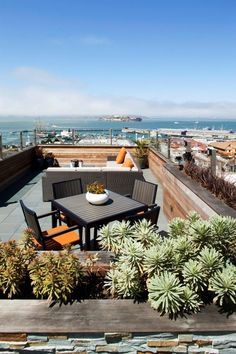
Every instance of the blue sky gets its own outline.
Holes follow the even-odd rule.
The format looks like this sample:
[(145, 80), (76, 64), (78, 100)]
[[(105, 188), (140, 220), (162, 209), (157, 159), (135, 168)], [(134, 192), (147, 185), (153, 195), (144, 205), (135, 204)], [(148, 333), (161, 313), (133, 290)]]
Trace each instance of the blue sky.
[(236, 0), (0, 0), (0, 114), (42, 115), (125, 114), (137, 114), (159, 117), (179, 117), (236, 118)]

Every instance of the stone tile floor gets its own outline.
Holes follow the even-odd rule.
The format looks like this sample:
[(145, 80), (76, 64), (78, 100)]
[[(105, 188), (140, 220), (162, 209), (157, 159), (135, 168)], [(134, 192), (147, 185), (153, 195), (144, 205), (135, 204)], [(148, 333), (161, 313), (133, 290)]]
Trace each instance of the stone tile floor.
[[(21, 198), (28, 207), (32, 208), (38, 214), (42, 214), (51, 210), (50, 202), (43, 202), (42, 197), (41, 177), (42, 172), (34, 175), (28, 176), (20, 181), (18, 185), (8, 189), (0, 194), (0, 240), (5, 241), (13, 239), (18, 240), (22, 237), (24, 230), (26, 226), (21, 208), (19, 202)], [(148, 181), (158, 184), (158, 189), (156, 201), (162, 207), (163, 202), (162, 187), (153, 174), (150, 169), (143, 170), (145, 179)], [(161, 208), (158, 224), (160, 230), (167, 230), (167, 220)], [(51, 217), (39, 220), (43, 230), (51, 227)]]

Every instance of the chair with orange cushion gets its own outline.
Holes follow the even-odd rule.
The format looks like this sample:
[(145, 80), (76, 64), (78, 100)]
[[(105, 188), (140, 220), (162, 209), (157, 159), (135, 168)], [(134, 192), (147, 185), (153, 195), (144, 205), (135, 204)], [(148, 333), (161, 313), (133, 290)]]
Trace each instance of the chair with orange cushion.
[(40, 226), (39, 219), (50, 216), (54, 214), (58, 213), (58, 211), (53, 211), (42, 215), (38, 215), (32, 210), (27, 207), (21, 199), (20, 202), (25, 219), (26, 224), (31, 231), (35, 240), (35, 244), (39, 249), (44, 250), (62, 250), (65, 246), (79, 244), (82, 251), (82, 237), (73, 230), (80, 228), (76, 225), (69, 227), (66, 225), (62, 225), (43, 231), (42, 231)]
[[(79, 194), (83, 193), (82, 188), (81, 178), (76, 178), (78, 179), (69, 180), (58, 182), (52, 184), (53, 190), (53, 198), (55, 199), (59, 199)], [(74, 224), (73, 220), (69, 219), (61, 212), (59, 215), (59, 221), (60, 225), (62, 220), (64, 222), (69, 226), (75, 225)], [(80, 232), (82, 232), (81, 229)]]
[(160, 206), (154, 206), (154, 207), (144, 212), (135, 214), (130, 216), (125, 217), (125, 221), (129, 221), (131, 224), (135, 224), (134, 223), (142, 220), (143, 219), (149, 220), (150, 221), (152, 225), (157, 226), (157, 222), (159, 217), (160, 210)]

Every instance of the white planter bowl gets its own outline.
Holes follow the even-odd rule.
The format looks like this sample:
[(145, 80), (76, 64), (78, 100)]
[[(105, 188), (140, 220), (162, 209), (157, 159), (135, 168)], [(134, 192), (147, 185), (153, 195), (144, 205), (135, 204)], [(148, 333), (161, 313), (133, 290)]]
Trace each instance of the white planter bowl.
[(107, 190), (105, 190), (105, 193), (101, 194), (96, 194), (88, 192), (86, 194), (86, 198), (89, 203), (97, 205), (101, 205), (107, 202), (109, 198), (109, 194)]

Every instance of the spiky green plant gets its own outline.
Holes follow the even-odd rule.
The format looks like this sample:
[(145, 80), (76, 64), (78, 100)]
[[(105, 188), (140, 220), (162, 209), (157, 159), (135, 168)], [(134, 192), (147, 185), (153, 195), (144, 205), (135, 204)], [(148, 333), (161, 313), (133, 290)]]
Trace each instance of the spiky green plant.
[(136, 268), (129, 266), (124, 263), (117, 265), (110, 270), (107, 274), (106, 278), (105, 285), (109, 292), (114, 296), (125, 298), (138, 298), (143, 290), (140, 283), (140, 279), (139, 274)]
[[(179, 312), (195, 312), (199, 310), (203, 302), (212, 298), (210, 291), (215, 295), (215, 301), (221, 305), (230, 300), (232, 304), (234, 300), (234, 281), (230, 287), (231, 272), (223, 284), (223, 277), (227, 272), (229, 268), (225, 266), (227, 259), (235, 260), (234, 251), (236, 247), (234, 222), (230, 218), (216, 217), (211, 221), (202, 220), (198, 214), (191, 212), (185, 220), (176, 217), (170, 224), (170, 230), (169, 237), (162, 237), (156, 234), (146, 221), (130, 225), (125, 223), (112, 229), (113, 237), (116, 241), (116, 245), (112, 247), (116, 252), (115, 262), (108, 276), (107, 284), (111, 294), (121, 297), (137, 296), (139, 294), (144, 294), (146, 289), (145, 284), (146, 280), (151, 306), (161, 312), (175, 315)], [(212, 279), (210, 287), (208, 279)]]
[(152, 308), (156, 309), (163, 314), (167, 313), (171, 315), (178, 314), (176, 313), (180, 312), (184, 302), (183, 298), (184, 288), (181, 284), (178, 278), (173, 274), (169, 272), (165, 271), (159, 275), (156, 275), (149, 280), (147, 284), (149, 294), (148, 295), (148, 299), (150, 303)]
[(196, 212), (194, 211), (190, 211), (187, 216), (187, 221), (188, 225), (190, 225), (195, 222), (201, 219), (200, 215)]
[(179, 236), (178, 238), (174, 239), (173, 248), (173, 255), (172, 260), (171, 262), (174, 268), (180, 269), (182, 265), (192, 257), (196, 256), (196, 250), (193, 246), (191, 238), (186, 235), (182, 235), (184, 236)]
[(158, 246), (154, 246), (146, 250), (143, 263), (144, 265), (144, 269), (147, 273), (149, 277), (153, 276), (155, 274), (159, 274), (164, 270), (170, 268), (171, 260), (173, 256), (173, 247), (170, 247), (170, 243), (164, 242)]
[(220, 252), (226, 256), (228, 255), (228, 251), (232, 244), (236, 238), (236, 219), (235, 219), (228, 217), (217, 216), (212, 218), (211, 219), (211, 231), (214, 242), (214, 247), (220, 251)]
[(115, 253), (119, 250), (119, 238), (114, 234), (111, 224), (110, 226), (109, 224), (104, 226), (98, 231), (98, 235), (97, 240), (101, 249), (103, 250), (112, 251)]
[(215, 293), (216, 295), (213, 300), (213, 302), (218, 303), (221, 307), (223, 304), (227, 304), (231, 303), (236, 304), (236, 268), (235, 266), (231, 264), (227, 264), (226, 267), (221, 270), (216, 272), (210, 279), (209, 285), (209, 289)]
[(99, 230), (97, 240), (101, 248), (105, 250), (111, 251), (115, 253), (118, 253), (121, 248), (122, 250), (122, 247), (125, 241), (131, 237), (133, 233), (133, 229), (132, 225), (128, 222), (124, 221), (120, 222), (116, 222), (112, 224), (107, 225), (103, 227)]
[(186, 234), (186, 227), (187, 225), (186, 220), (185, 220), (181, 218), (177, 217), (173, 219), (172, 219), (170, 223), (169, 224), (170, 233), (171, 237), (175, 238), (176, 237), (181, 236), (185, 234)]
[(189, 261), (184, 264), (182, 270), (182, 274), (184, 282), (189, 288), (198, 293), (206, 288), (207, 284), (207, 278), (203, 271), (202, 264), (200, 263), (196, 260), (190, 259)]
[(49, 300), (56, 300), (62, 302), (66, 302), (70, 300), (72, 294), (75, 290), (77, 286), (82, 279), (82, 268), (79, 260), (75, 255), (70, 252), (70, 249), (66, 249), (58, 253), (48, 251), (40, 255), (29, 265), (29, 269), (31, 282), (33, 288), (33, 292), (37, 298), (45, 298)]
[(36, 256), (35, 250), (30, 248), (24, 248), (18, 245), (16, 241), (9, 241), (4, 243), (0, 243), (0, 288), (2, 293), (8, 296), (8, 298), (12, 298), (13, 296), (21, 294), (23, 291), (28, 278), (28, 265)]
[(153, 245), (158, 244), (161, 242), (161, 238), (157, 231), (156, 225), (152, 225), (150, 220), (143, 219), (134, 224), (133, 233), (133, 238), (137, 240), (139, 242), (146, 248), (150, 247)]
[(222, 269), (224, 265), (224, 261), (222, 255), (217, 251), (213, 248), (204, 247), (197, 258), (198, 262), (201, 264), (203, 272), (209, 277), (213, 275), (215, 272)]
[(200, 299), (199, 295), (194, 292), (194, 290), (193, 290), (187, 286), (185, 286), (183, 290), (183, 311), (185, 311), (189, 313), (195, 313), (199, 312), (201, 307), (203, 304), (203, 303)]
[(214, 241), (212, 236), (211, 229), (211, 225), (209, 221), (201, 220), (197, 220), (189, 226), (189, 234), (191, 238), (193, 243), (194, 243), (196, 248), (200, 250), (201, 249), (206, 245), (212, 245), (213, 241)]
[(119, 258), (119, 263), (124, 263), (133, 268), (135, 268), (141, 272), (142, 274), (143, 272), (143, 264), (144, 248), (141, 243), (138, 242), (130, 239), (127, 239), (123, 244), (122, 253)]

